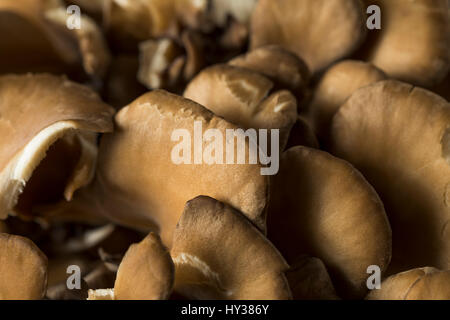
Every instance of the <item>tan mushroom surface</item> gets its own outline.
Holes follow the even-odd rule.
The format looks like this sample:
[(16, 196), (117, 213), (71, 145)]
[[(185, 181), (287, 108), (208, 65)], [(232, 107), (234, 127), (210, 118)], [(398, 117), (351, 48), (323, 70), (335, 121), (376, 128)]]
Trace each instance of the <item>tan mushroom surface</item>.
[(370, 292), (366, 299), (371, 300), (450, 300), (450, 271), (443, 271), (430, 267), (425, 267), (406, 271), (390, 276), (381, 283), (381, 288)]
[(243, 55), (233, 58), (228, 64), (238, 67), (245, 68), (255, 71), (267, 77), (274, 82), (275, 86), (280, 89), (289, 89), (297, 98), (299, 104), (306, 95), (308, 90), (308, 86), (310, 79), (310, 74), (307, 66), (304, 61), (293, 53), (280, 46), (274, 45), (270, 45), (252, 50)]
[(185, 296), (192, 299), (242, 299), (246, 300), (259, 299), (269, 300), (276, 299), (291, 299), (291, 294), (284, 273), (289, 267), (281, 255), (275, 248), (241, 213), (227, 205), (209, 197), (201, 196), (187, 202), (174, 234), (173, 244), (171, 255), (175, 265), (175, 290)]
[(69, 30), (66, 25), (68, 17), (64, 2), (59, 0), (25, 0), (21, 1), (11, 0), (5, 0), (0, 3), (0, 30), (4, 35), (0, 44), (0, 61), (5, 61), (0, 64), (0, 73), (17, 72), (53, 72), (57, 73), (66, 72), (78, 77), (81, 73), (75, 69), (82, 64), (86, 73), (92, 76), (103, 77), (109, 64), (109, 51), (100, 29), (94, 20), (83, 13), (80, 17), (80, 29)]
[(280, 170), (271, 183), (271, 199), (267, 221), (268, 237), (280, 251), (290, 264), (300, 255), (307, 254), (321, 259), (329, 272), (338, 294), (344, 298), (362, 298), (366, 292), (367, 266), (378, 265), (384, 273), (389, 264), (391, 255), (391, 230), (382, 203), (374, 190), (357, 170), (345, 161), (336, 158), (325, 152), (305, 147), (295, 147), (283, 152), (280, 161)]
[(63, 199), (69, 201), (76, 190), (88, 184), (92, 179), (97, 154), (96, 133), (111, 131), (113, 110), (101, 101), (97, 94), (88, 88), (70, 81), (65, 78), (45, 74), (29, 75), (8, 75), (0, 77), (0, 112), (2, 116), (0, 123), (0, 145), (2, 145), (0, 156), (0, 218), (5, 218), (11, 212), (23, 215), (35, 214), (39, 206), (52, 204)]
[[(202, 139), (200, 130), (217, 129), (223, 138), (227, 129), (238, 129), (234, 125), (216, 116), (205, 108), (191, 101), (164, 91), (157, 90), (143, 95), (119, 112), (115, 119), (116, 128), (114, 133), (104, 135), (100, 144), (97, 174), (94, 184), (82, 192), (78, 201), (85, 210), (92, 210), (118, 223), (134, 228), (158, 231), (162, 238), (164, 244), (170, 248), (173, 231), (184, 207), (185, 202), (195, 196), (203, 194), (213, 196), (239, 209), (263, 231), (265, 227), (265, 215), (268, 192), (268, 177), (261, 175), (262, 165), (246, 163), (226, 164), (224, 156), (222, 165), (219, 160), (209, 163), (208, 148), (211, 143)], [(238, 144), (228, 140), (223, 146), (223, 151), (234, 146), (234, 156)], [(183, 146), (188, 145), (190, 154), (179, 149), (181, 142)], [(246, 152), (251, 149), (247, 138), (244, 145)], [(238, 139), (243, 140), (243, 134), (237, 133)], [(205, 152), (198, 152), (200, 146)], [(194, 125), (198, 128), (195, 134)]]
[(0, 233), (0, 300), (33, 300), (42, 299), (45, 295), (47, 283), (47, 258), (32, 241), (26, 238), (18, 236)]
[(393, 80), (379, 82), (357, 90), (339, 110), (333, 120), (331, 133), (333, 153), (355, 165), (375, 188), (383, 202), (393, 230), (393, 256), (389, 274), (394, 273), (425, 265), (431, 265), (444, 270), (450, 268), (450, 212), (449, 208), (450, 180), (449, 148), (450, 144), (450, 104), (444, 99), (426, 90)]
[(312, 100), (307, 109), (307, 116), (320, 140), (326, 142), (329, 138), (329, 132), (332, 118), (339, 108), (351, 95), (355, 90), (372, 83), (383, 80), (387, 78), (384, 72), (369, 63), (355, 60), (347, 60), (339, 62), (332, 66), (323, 74), (314, 90)]
[(174, 265), (169, 253), (162, 243), (160, 237), (153, 233), (151, 233), (139, 243), (131, 245), (120, 264), (114, 286), (114, 295), (116, 300), (160, 300), (167, 299), (172, 291), (174, 280)]
[(404, 0), (393, 1), (389, 0), (364, 0), (366, 5), (378, 5), (381, 10), (381, 30), (371, 30), (362, 51), (362, 57), (387, 73), (390, 77), (421, 86), (429, 87), (436, 84), (443, 79), (450, 67), (450, 17), (447, 0), (418, 0), (414, 1)]
[[(58, 7), (54, 2), (43, 0), (26, 0), (22, 1), (10, 0), (5, 0), (0, 3), (0, 29), (3, 35), (0, 44), (0, 73), (29, 71), (30, 67), (36, 68), (35, 72), (44, 71), (58, 71), (63, 70), (69, 65), (76, 63), (77, 58), (76, 49), (76, 44), (72, 42), (68, 38), (59, 36), (61, 35), (45, 21), (44, 14), (51, 9)], [(32, 56), (29, 52), (33, 52)]]
[(360, 44), (364, 38), (366, 30), (365, 25), (365, 16), (362, 4), (359, 0), (286, 0), (282, 1), (266, 0), (260, 0), (253, 13), (251, 23), (251, 49), (272, 44), (277, 44), (295, 53), (306, 62), (311, 72), (315, 73), (326, 67), (335, 61), (351, 54)]
[(280, 147), (284, 148), (290, 131), (296, 120), (297, 114), (297, 105), (295, 97), (288, 90), (281, 90), (271, 93), (274, 83), (259, 73), (243, 68), (226, 65), (215, 65), (201, 71), (188, 85), (184, 93), (184, 97), (200, 103), (216, 114), (245, 129), (251, 128), (256, 129), (280, 129)]
[(313, 257), (305, 256), (301, 256), (292, 264), (286, 274), (292, 293), (294, 300), (338, 300), (339, 298), (336, 293), (326, 267), (320, 259)]

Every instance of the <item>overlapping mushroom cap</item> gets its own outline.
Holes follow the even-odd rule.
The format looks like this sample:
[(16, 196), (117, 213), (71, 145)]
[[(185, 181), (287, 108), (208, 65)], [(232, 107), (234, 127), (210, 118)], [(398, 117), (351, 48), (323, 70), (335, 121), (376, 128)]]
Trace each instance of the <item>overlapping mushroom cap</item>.
[(69, 30), (66, 25), (68, 17), (66, 8), (61, 0), (2, 0), (0, 4), (0, 30), (3, 35), (0, 44), (0, 73), (17, 72), (60, 72), (73, 73), (79, 76), (76, 67), (82, 64), (86, 73), (92, 76), (103, 77), (109, 64), (109, 51), (99, 27), (96, 24), (94, 20), (84, 14), (80, 15), (80, 28)]
[(386, 80), (386, 75), (382, 71), (371, 64), (360, 61), (352, 60), (346, 60), (337, 63), (331, 67), (323, 74), (314, 90), (313, 97), (307, 111), (307, 115), (315, 131), (322, 141), (326, 143), (329, 138), (329, 132), (332, 118), (339, 108), (354, 91), (366, 85), (382, 80)]
[(42, 299), (45, 295), (47, 284), (47, 258), (32, 241), (26, 238), (18, 236), (0, 233), (0, 300), (31, 300)]
[(414, 1), (404, 0), (393, 1), (389, 0), (364, 0), (366, 5), (378, 5), (381, 10), (381, 29), (371, 31), (363, 48), (363, 57), (385, 72), (390, 77), (422, 86), (428, 87), (436, 84), (444, 78), (450, 67), (450, 17), (447, 0), (418, 0)]
[(296, 300), (335, 300), (339, 299), (336, 293), (333, 285), (325, 265), (320, 259), (307, 256), (301, 256), (295, 260), (295, 262), (291, 264), (290, 268), (286, 274), (293, 297)]
[(117, 275), (114, 287), (114, 298), (120, 300), (158, 300), (167, 299), (172, 291), (174, 280), (174, 266), (169, 253), (162, 243), (160, 237), (153, 233), (151, 233), (139, 243), (131, 245), (120, 264)]
[(96, 133), (111, 131), (113, 110), (101, 101), (97, 94), (85, 87), (63, 78), (45, 74), (35, 75), (28, 74), (23, 76), (9, 75), (0, 77), (0, 143), (2, 147), (0, 151), (0, 218), (4, 218), (12, 212), (28, 215), (37, 210), (37, 206), (49, 204), (63, 199), (70, 200), (74, 192), (92, 180), (97, 150), (96, 143)]
[(362, 3), (358, 0), (260, 0), (256, 6), (251, 23), (251, 48), (256, 48), (271, 44), (278, 44), (295, 53), (306, 62), (312, 74), (326, 67), (333, 62), (352, 53), (362, 41), (365, 35), (364, 14)]
[(424, 267), (410, 270), (397, 274), (391, 276), (383, 281), (380, 289), (371, 291), (365, 299), (374, 300), (450, 300), (450, 271), (443, 271), (430, 267)]
[(276, 89), (288, 89), (295, 95), (298, 100), (299, 105), (301, 101), (306, 96), (310, 79), (310, 73), (304, 61), (293, 53), (277, 45), (269, 45), (252, 50), (245, 54), (232, 59), (229, 64), (233, 66), (250, 69), (267, 77), (274, 82)]
[(367, 268), (371, 265), (378, 265), (383, 272), (387, 269), (391, 254), (391, 231), (382, 203), (373, 189), (359, 172), (348, 163), (319, 150), (302, 147), (294, 147), (284, 152), (281, 157), (279, 174), (275, 176), (271, 185), (271, 199), (267, 221), (268, 237), (291, 264), (301, 254), (307, 254), (321, 259), (327, 267), (338, 293), (341, 297), (362, 298), (366, 292)]
[(189, 298), (202, 299), (290, 299), (291, 295), (287, 281), (284, 274), (288, 267), (284, 259), (271, 243), (239, 212), (227, 205), (209, 197), (201, 196), (188, 201), (174, 233), (173, 245), (171, 255), (175, 265), (175, 290)]
[(256, 72), (241, 68), (228, 65), (217, 65), (205, 69), (189, 83), (184, 93), (184, 97), (200, 103), (216, 114), (223, 117), (229, 121), (244, 128), (265, 129), (280, 129), (280, 147), (284, 148), (290, 131), (296, 120), (297, 114), (297, 105), (295, 97), (288, 90), (282, 90), (269, 94), (275, 84), (264, 76)]
[(356, 91), (339, 110), (333, 119), (332, 130), (332, 150), (338, 156), (349, 161), (359, 169), (378, 192), (385, 206), (393, 231), (393, 255), (390, 272), (397, 272), (424, 265), (431, 265), (447, 270), (450, 266), (450, 162), (450, 106), (447, 101), (431, 92), (401, 82), (388, 80), (379, 82)]
[[(222, 157), (223, 165), (204, 156), (213, 140), (205, 141), (201, 135), (209, 129), (217, 129), (224, 139), (227, 129), (238, 129), (234, 125), (216, 116), (203, 107), (191, 101), (164, 91), (153, 91), (142, 96), (116, 114), (116, 129), (114, 133), (104, 135), (100, 145), (97, 174), (94, 185), (82, 194), (94, 203), (95, 211), (119, 223), (139, 229), (152, 229), (159, 231), (165, 245), (170, 247), (172, 234), (186, 201), (196, 196), (204, 194), (215, 197), (239, 209), (261, 229), (265, 230), (265, 213), (268, 191), (268, 178), (261, 175), (262, 165), (246, 163), (242, 164), (226, 164), (225, 153), (227, 146), (233, 146), (233, 141), (217, 140), (223, 147), (223, 151), (217, 150), (217, 157)], [(245, 139), (245, 151), (247, 155), (250, 148), (250, 142)], [(186, 146), (185, 151), (179, 150), (180, 143)], [(234, 143), (234, 156), (237, 155), (237, 144)], [(187, 161), (179, 162), (177, 156)], [(186, 137), (177, 136), (181, 131)], [(195, 132), (195, 126), (202, 127)], [(243, 134), (236, 134), (243, 139)]]

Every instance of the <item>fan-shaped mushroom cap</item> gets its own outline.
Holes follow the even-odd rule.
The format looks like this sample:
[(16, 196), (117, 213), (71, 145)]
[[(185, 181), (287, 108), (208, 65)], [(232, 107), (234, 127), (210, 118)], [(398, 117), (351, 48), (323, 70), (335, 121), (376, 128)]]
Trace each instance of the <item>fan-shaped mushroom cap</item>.
[(169, 253), (162, 243), (160, 237), (151, 232), (147, 237), (138, 244), (131, 245), (120, 264), (117, 275), (114, 287), (114, 295), (116, 300), (158, 300), (167, 299), (172, 291), (174, 280), (174, 266)]
[[(171, 247), (172, 234), (186, 201), (198, 195), (204, 194), (216, 197), (240, 210), (261, 229), (265, 229), (265, 211), (268, 192), (268, 178), (261, 175), (262, 166), (258, 164), (209, 164), (203, 161), (194, 162), (190, 153), (187, 156), (191, 164), (184, 163), (176, 164), (172, 158), (178, 143), (173, 140), (173, 134), (181, 130), (190, 136), (182, 141), (191, 145), (190, 151), (193, 155), (201, 143), (203, 150), (211, 143), (199, 139), (194, 131), (195, 122), (201, 123), (204, 132), (209, 129), (218, 129), (225, 138), (226, 129), (237, 129), (234, 125), (216, 116), (203, 107), (191, 101), (164, 91), (153, 91), (140, 97), (116, 114), (116, 132), (104, 135), (101, 142), (98, 161), (97, 176), (92, 188), (82, 194), (97, 205), (94, 205), (96, 211), (117, 222), (134, 228), (159, 230), (165, 246)], [(248, 151), (250, 147), (247, 139), (244, 150)]]
[(396, 81), (380, 81), (356, 91), (339, 110), (334, 118), (331, 131), (333, 152), (356, 166), (376, 189), (384, 203), (393, 231), (393, 256), (391, 265), (392, 273), (423, 265), (431, 265), (444, 269), (450, 268), (450, 212), (449, 208), (450, 184), (450, 132), (450, 106), (448, 102), (429, 91)]
[(282, 90), (269, 95), (270, 91), (273, 87), (273, 82), (258, 73), (242, 68), (226, 65), (217, 65), (205, 69), (189, 83), (184, 93), (185, 97), (203, 105), (216, 114), (223, 117), (234, 124), (248, 128), (280, 129), (280, 147), (284, 148), (290, 131), (296, 120), (297, 114), (297, 105), (295, 97), (288, 91)]
[(68, 16), (63, 2), (59, 0), (2, 0), (0, 4), (0, 31), (3, 35), (0, 45), (0, 68), (0, 73), (17, 72), (74, 72), (74, 68), (78, 63), (82, 63), (87, 74), (97, 76), (103, 76), (106, 72), (110, 58), (108, 49), (99, 28), (93, 20), (85, 15), (80, 15), (81, 29), (69, 30), (66, 26)]
[(255, 49), (241, 56), (236, 57), (229, 62), (230, 65), (238, 67), (245, 68), (255, 71), (267, 77), (273, 81), (278, 88), (283, 89), (289, 89), (300, 101), (305, 95), (310, 78), (309, 70), (305, 63), (299, 57), (277, 45), (271, 45)]
[(449, 69), (450, 63), (450, 18), (447, 0), (418, 0), (414, 1), (406, 0), (393, 1), (389, 0), (364, 0), (367, 5), (378, 5), (381, 10), (381, 29), (369, 32), (369, 36), (363, 50), (364, 58), (386, 72), (390, 77), (422, 86), (431, 86), (443, 79)]
[[(81, 56), (84, 69), (87, 74), (103, 78), (106, 74), (111, 61), (111, 58), (108, 46), (100, 28), (93, 19), (86, 15), (80, 15), (80, 29), (76, 28), (72, 30), (67, 35), (73, 38), (76, 42)], [(67, 21), (68, 17), (66, 8), (62, 5), (45, 13), (45, 18), (61, 29), (67, 32)]]
[(293, 147), (282, 154), (280, 161), (280, 171), (274, 178), (271, 187), (271, 199), (267, 221), (268, 237), (290, 263), (300, 254), (306, 254), (320, 258), (325, 264), (340, 296), (345, 297), (362, 297), (366, 292), (367, 266), (378, 265), (383, 272), (389, 264), (391, 252), (391, 230), (381, 202), (373, 189), (359, 172), (346, 162), (321, 151), (304, 147)]
[(292, 264), (286, 274), (292, 293), (294, 300), (335, 300), (339, 299), (336, 293), (326, 267), (320, 259), (313, 257), (305, 256), (301, 256)]
[(361, 2), (357, 0), (286, 0), (282, 1), (272, 0), (260, 0), (256, 6), (251, 23), (251, 48), (255, 48), (271, 44), (278, 44), (295, 53), (306, 62), (313, 74), (326, 67), (333, 62), (350, 54), (362, 41), (365, 35), (365, 17)]
[(3, 35), (0, 44), (0, 58), (2, 62), (0, 65), (0, 73), (30, 71), (29, 68), (36, 65), (44, 70), (50, 68), (63, 69), (65, 65), (75, 63), (77, 59), (75, 43), (71, 42), (68, 38), (62, 37), (44, 20), (44, 12), (51, 9), (58, 7), (56, 1), (38, 0), (26, 0), (22, 1), (10, 0), (5, 0), (0, 2), (0, 29)]
[(18, 236), (0, 233), (0, 300), (29, 300), (42, 299), (45, 295), (47, 283), (47, 258), (32, 241), (26, 238)]
[(158, 0), (154, 1), (146, 0), (131, 1), (109, 0), (104, 7), (104, 13), (106, 26), (114, 31), (124, 27), (123, 32), (128, 32), (140, 40), (146, 40), (153, 36), (160, 36), (169, 30), (174, 22), (175, 14), (173, 6), (173, 1)]
[(239, 212), (229, 206), (209, 197), (201, 196), (187, 202), (183, 213), (175, 231), (171, 253), (175, 266), (175, 290), (189, 298), (206, 299), (289, 299), (291, 295), (284, 273), (288, 267), (283, 258), (271, 243)]
[(64, 78), (44, 74), (38, 75), (22, 75), (24, 76), (9, 75), (0, 77), (0, 112), (2, 116), (0, 123), (0, 145), (2, 146), (0, 154), (0, 218), (5, 218), (10, 211), (30, 215), (36, 206), (59, 200), (62, 195), (69, 201), (74, 192), (91, 181), (97, 152), (95, 133), (111, 131), (113, 110), (101, 101), (95, 93), (82, 85), (76, 84)]
[(381, 80), (385, 80), (386, 76), (382, 71), (371, 64), (360, 61), (352, 60), (346, 60), (336, 64), (328, 69), (323, 75), (315, 88), (312, 101), (308, 107), (308, 118), (310, 119), (314, 129), (317, 134), (322, 141), (326, 141), (329, 136), (329, 128), (331, 124), (331, 120), (338, 109), (353, 92), (361, 87)]
[(393, 275), (386, 279), (381, 284), (381, 289), (371, 291), (366, 298), (370, 300), (450, 300), (450, 271), (443, 271), (430, 267), (426, 267), (409, 270), (398, 274)]

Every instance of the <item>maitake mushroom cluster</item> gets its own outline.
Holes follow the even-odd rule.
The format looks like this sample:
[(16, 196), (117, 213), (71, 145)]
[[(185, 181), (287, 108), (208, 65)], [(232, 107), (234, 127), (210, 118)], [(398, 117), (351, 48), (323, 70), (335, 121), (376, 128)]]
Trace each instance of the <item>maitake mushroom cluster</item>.
[[(445, 0), (0, 0), (0, 299), (356, 299), (450, 299), (450, 2)], [(279, 152), (279, 168), (274, 176), (260, 174), (266, 163), (173, 162), (173, 133), (180, 129), (194, 137), (199, 123), (204, 131), (212, 129), (226, 137), (228, 130), (279, 129), (279, 143), (275, 153)], [(376, 4), (381, 10), (381, 29), (368, 29), (366, 8)], [(378, 270), (380, 285), (370, 287), (371, 270)], [(244, 147), (249, 153), (255, 142), (244, 137)]]

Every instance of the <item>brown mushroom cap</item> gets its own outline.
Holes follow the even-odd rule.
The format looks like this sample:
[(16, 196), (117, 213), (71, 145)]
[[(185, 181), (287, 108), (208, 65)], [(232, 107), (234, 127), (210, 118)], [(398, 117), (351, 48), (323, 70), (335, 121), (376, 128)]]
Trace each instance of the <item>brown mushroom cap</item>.
[[(204, 162), (200, 164), (175, 164), (172, 159), (172, 149), (179, 143), (172, 141), (173, 130), (184, 129), (190, 132), (192, 144), (199, 143), (193, 134), (195, 121), (201, 121), (203, 132), (209, 129), (218, 129), (225, 138), (225, 129), (237, 129), (234, 125), (216, 116), (203, 107), (191, 101), (164, 91), (153, 91), (140, 97), (116, 114), (116, 132), (103, 136), (100, 147), (96, 180), (91, 188), (85, 192), (83, 201), (94, 202), (87, 209), (96, 211), (118, 223), (135, 228), (159, 231), (165, 245), (170, 247), (172, 234), (186, 201), (198, 195), (204, 194), (216, 197), (240, 210), (261, 229), (265, 230), (265, 213), (268, 190), (268, 178), (261, 175), (261, 164), (208, 164)], [(202, 141), (203, 149), (210, 143)], [(246, 138), (246, 151), (250, 148)]]
[[(34, 205), (55, 201), (64, 191), (64, 196), (68, 201), (77, 189), (87, 184), (92, 178), (96, 155), (95, 133), (111, 131), (113, 110), (101, 101), (95, 93), (87, 88), (63, 78), (45, 74), (35, 75), (28, 74), (23, 76), (9, 75), (0, 77), (0, 112), (2, 116), (0, 123), (0, 143), (2, 147), (0, 153), (0, 218), (5, 218), (11, 210), (25, 214), (31, 213)], [(46, 192), (42, 190), (42, 184), (45, 184)]]
[(47, 283), (47, 258), (32, 241), (26, 238), (18, 236), (0, 233), (0, 300), (27, 300), (42, 299), (45, 295)]
[[(158, 37), (168, 35), (174, 35), (178, 32), (176, 7), (175, 0), (150, 0), (130, 1), (110, 0), (106, 2), (103, 8), (104, 25), (116, 42), (115, 45), (122, 49), (131, 49), (136, 44), (141, 41), (147, 40), (153, 37)], [(190, 1), (183, 1), (184, 4)]]
[(286, 276), (290, 286), (294, 300), (335, 300), (339, 299), (336, 293), (326, 267), (320, 259), (313, 257), (305, 256), (301, 256), (291, 265), (289, 271), (286, 272)]
[(409, 270), (398, 274), (393, 275), (386, 279), (381, 284), (381, 289), (371, 291), (365, 299), (374, 300), (450, 300), (450, 271), (441, 271), (435, 268), (428, 267)]
[(184, 93), (185, 97), (203, 105), (216, 114), (235, 124), (244, 128), (267, 129), (280, 129), (280, 147), (284, 148), (290, 131), (296, 120), (297, 114), (297, 106), (295, 97), (288, 91), (282, 90), (269, 95), (270, 91), (273, 87), (273, 83), (267, 78), (253, 71), (228, 65), (217, 65), (205, 69), (189, 83)]
[(270, 44), (278, 44), (295, 53), (305, 61), (313, 74), (326, 67), (333, 62), (350, 54), (362, 41), (365, 35), (365, 17), (361, 2), (357, 0), (286, 0), (282, 1), (266, 0), (260, 0), (256, 6), (251, 23), (251, 48), (255, 48)]
[(334, 118), (331, 131), (333, 153), (349, 161), (359, 169), (378, 192), (385, 206), (393, 231), (393, 254), (390, 272), (397, 272), (423, 265), (431, 265), (444, 269), (450, 268), (450, 209), (450, 163), (450, 104), (442, 98), (428, 91), (401, 82), (388, 80), (379, 82), (357, 90), (338, 111)]
[(422, 86), (431, 86), (443, 79), (449, 69), (450, 63), (450, 18), (447, 0), (418, 0), (414, 1), (404, 0), (393, 1), (389, 0), (364, 0), (367, 5), (378, 5), (381, 10), (381, 29), (370, 31), (365, 45), (362, 50), (364, 60), (368, 60), (388, 74), (390, 77)]
[(172, 291), (174, 280), (174, 266), (169, 253), (162, 243), (160, 237), (153, 233), (151, 233), (138, 244), (131, 245), (120, 264), (117, 275), (114, 287), (114, 295), (116, 300), (158, 300), (167, 299)]
[(110, 58), (108, 49), (100, 29), (93, 19), (83, 14), (80, 17), (82, 27), (79, 29), (69, 30), (66, 25), (68, 15), (62, 0), (25, 0), (21, 1), (9, 0), (3, 0), (0, 4), (0, 32), (4, 35), (0, 44), (0, 67), (0, 73), (17, 72), (42, 72), (69, 73), (79, 77), (78, 72), (75, 67), (82, 64), (86, 73), (92, 76), (104, 77)]
[(245, 68), (255, 71), (267, 77), (274, 82), (277, 87), (281, 89), (288, 89), (297, 97), (299, 102), (304, 98), (310, 78), (309, 70), (305, 63), (299, 57), (277, 45), (271, 45), (255, 49), (233, 59), (228, 64), (238, 67)]
[(271, 199), (267, 221), (268, 237), (290, 263), (301, 254), (306, 254), (320, 258), (325, 263), (340, 297), (361, 298), (366, 293), (367, 266), (377, 265), (384, 271), (390, 262), (391, 248), (391, 230), (381, 202), (373, 189), (359, 172), (346, 162), (321, 151), (304, 147), (295, 147), (283, 152), (280, 161), (280, 171), (274, 178), (271, 187)]
[(361, 87), (381, 80), (385, 80), (386, 76), (382, 71), (371, 64), (360, 61), (352, 60), (345, 60), (334, 65), (325, 72), (314, 89), (313, 98), (307, 110), (308, 117), (311, 122), (314, 129), (321, 141), (326, 141), (329, 137), (329, 128), (331, 124), (331, 120), (338, 109), (353, 92)]
[(92, 76), (96, 76), (102, 78), (106, 75), (111, 59), (110, 53), (106, 41), (100, 28), (92, 18), (83, 14), (80, 17), (80, 23), (81, 27), (69, 31), (67, 28), (67, 9), (61, 4), (59, 7), (49, 10), (45, 13), (45, 17), (49, 22), (53, 23), (55, 27), (59, 27), (62, 33), (65, 33), (76, 41), (84, 69), (86, 73)]
[(71, 39), (61, 36), (44, 18), (45, 11), (59, 7), (56, 1), (35, 0), (25, 0), (21, 1), (11, 0), (5, 0), (0, 2), (0, 31), (2, 34), (2, 41), (0, 41), (0, 73), (32, 71), (60, 71), (65, 69), (69, 65), (76, 63), (78, 57), (75, 43)]
[(239, 212), (229, 206), (209, 197), (201, 196), (187, 202), (174, 234), (173, 245), (171, 252), (172, 258), (175, 264), (175, 290), (189, 298), (205, 299), (289, 299), (291, 295), (284, 273), (288, 267), (283, 258), (271, 243)]

